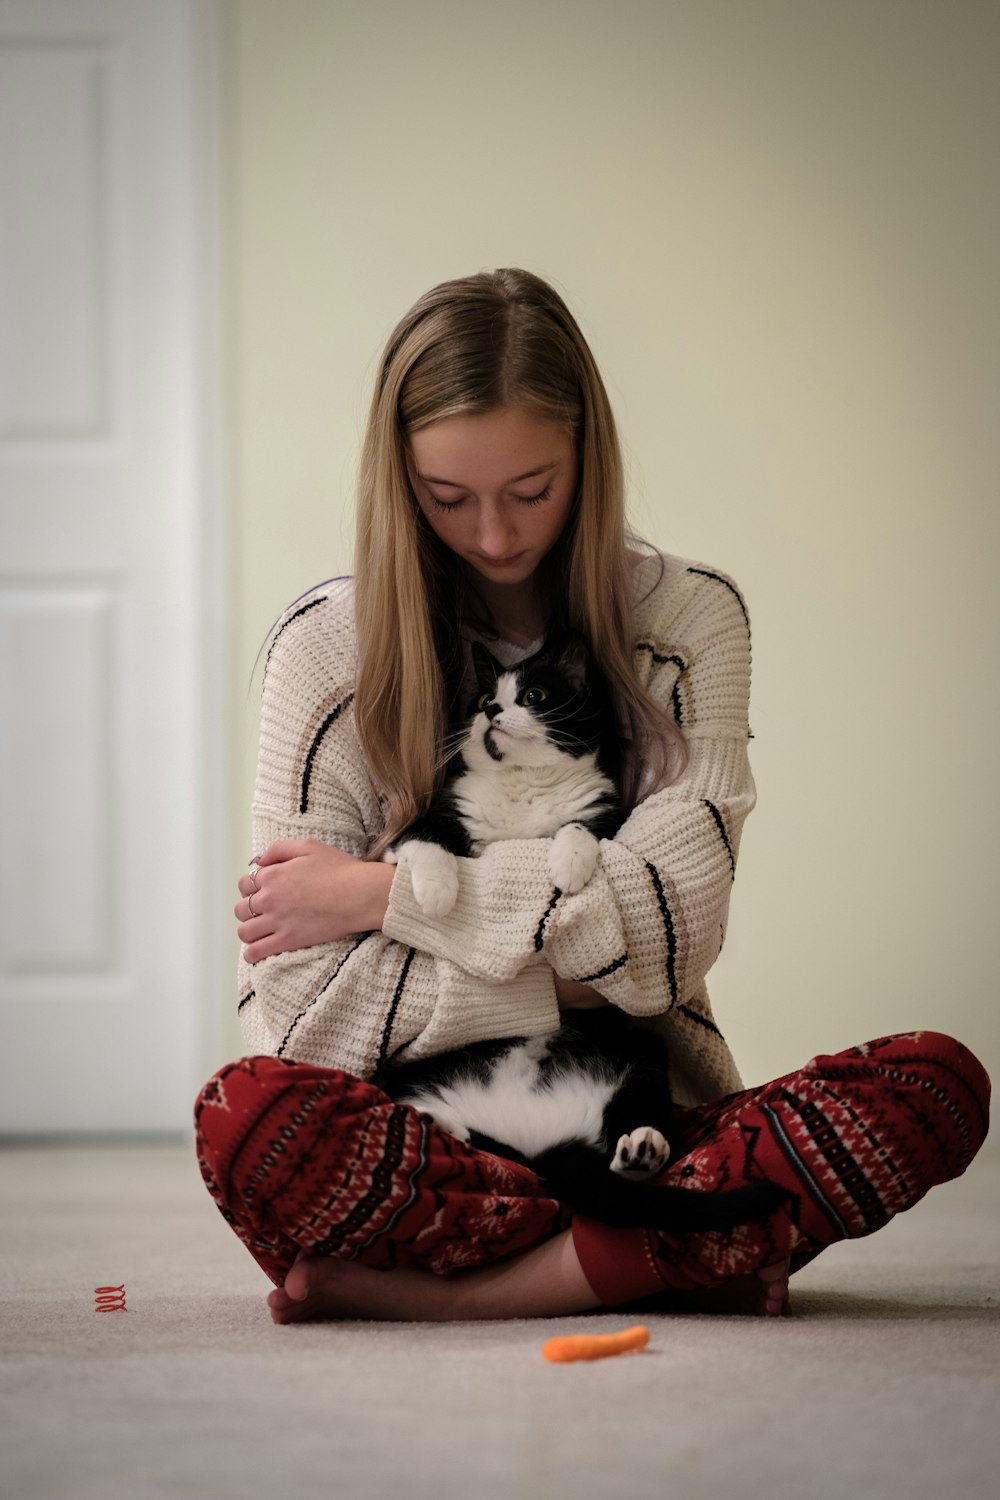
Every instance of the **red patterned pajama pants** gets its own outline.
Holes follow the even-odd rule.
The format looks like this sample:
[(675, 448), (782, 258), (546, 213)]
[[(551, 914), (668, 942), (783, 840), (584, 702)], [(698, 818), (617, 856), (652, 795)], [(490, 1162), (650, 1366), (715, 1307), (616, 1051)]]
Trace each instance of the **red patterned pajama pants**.
[(919, 1200), (933, 1186), (963, 1173), (986, 1137), (990, 1081), (973, 1054), (953, 1039), (931, 1031), (886, 1037), (812, 1062), (782, 1079), (679, 1113), (682, 1143), (660, 1181), (696, 1189), (725, 1189), (764, 1179), (789, 1189), (789, 1200), (763, 1220), (726, 1232), (683, 1233), (611, 1228), (572, 1212), (548, 1196), (532, 1171), (462, 1144), (407, 1106), (395, 1104), (373, 1086), (338, 1070), (264, 1056), (248, 1057), (222, 1068), (201, 1091), (195, 1109), (199, 1165), (208, 1188), (224, 1217), (274, 1283), (280, 1285), (300, 1249), (351, 1259), (382, 1270), (409, 1265), (441, 1274), (493, 1262), (523, 1251), (570, 1226), (584, 1275), (608, 1307), (660, 1292), (712, 1287), (789, 1257), (795, 1271), (833, 1241), (867, 1235)]

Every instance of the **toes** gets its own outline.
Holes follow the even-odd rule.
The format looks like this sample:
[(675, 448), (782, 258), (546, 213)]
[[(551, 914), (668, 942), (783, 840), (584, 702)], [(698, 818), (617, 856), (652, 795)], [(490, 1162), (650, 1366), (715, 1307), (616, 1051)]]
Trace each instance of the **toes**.
[(282, 1289), (288, 1298), (293, 1302), (300, 1302), (305, 1301), (309, 1294), (309, 1259), (301, 1253), (287, 1274)]
[(283, 1288), (277, 1288), (269, 1293), (266, 1300), (274, 1323), (279, 1324), (301, 1320), (306, 1305), (301, 1301), (292, 1299)]
[(669, 1158), (669, 1146), (662, 1133), (652, 1127), (639, 1127), (627, 1135), (623, 1135), (619, 1140), (611, 1166), (614, 1171), (635, 1176), (651, 1177), (661, 1170)]
[(768, 1266), (759, 1268), (756, 1274), (763, 1296), (762, 1310), (765, 1316), (777, 1317), (789, 1312), (789, 1296), (788, 1292), (789, 1272), (789, 1262), (785, 1260)]

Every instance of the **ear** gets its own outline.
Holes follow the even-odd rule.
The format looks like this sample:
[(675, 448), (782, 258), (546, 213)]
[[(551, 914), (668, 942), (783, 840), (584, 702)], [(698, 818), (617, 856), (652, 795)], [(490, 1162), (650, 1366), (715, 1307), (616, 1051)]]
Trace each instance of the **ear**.
[(556, 660), (559, 670), (577, 693), (583, 692), (586, 687), (591, 658), (589, 648), (584, 637), (578, 631), (569, 631), (562, 640)]
[(471, 654), (479, 692), (492, 692), (503, 670), (502, 666), (480, 642), (474, 640), (471, 645)]

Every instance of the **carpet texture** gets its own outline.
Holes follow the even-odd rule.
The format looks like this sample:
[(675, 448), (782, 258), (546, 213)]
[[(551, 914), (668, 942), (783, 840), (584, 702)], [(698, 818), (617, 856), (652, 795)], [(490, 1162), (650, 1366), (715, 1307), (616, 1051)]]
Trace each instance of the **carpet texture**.
[[(223, 1222), (202, 1187), (190, 1144), (63, 1148), (19, 1147), (0, 1152), (2, 1207), (2, 1492), (12, 1500), (256, 1500), (319, 1495), (342, 1500), (508, 1500), (512, 1494), (540, 1500), (708, 1500), (750, 1492), (776, 1500), (993, 1499), (1000, 1469), (1000, 1273), (1000, 1157), (988, 1147), (963, 1179), (945, 1185), (871, 1239), (833, 1247), (792, 1281), (792, 1317), (780, 1320), (694, 1315), (644, 1315), (653, 1336), (647, 1352), (586, 1365), (549, 1366), (540, 1355), (542, 1341), (558, 1332), (616, 1330), (640, 1319), (635, 1313), (489, 1324), (435, 1325), (348, 1323), (277, 1328), (263, 1303), (270, 1285)], [(124, 1282), (128, 1312), (95, 1312), (94, 1288)]]

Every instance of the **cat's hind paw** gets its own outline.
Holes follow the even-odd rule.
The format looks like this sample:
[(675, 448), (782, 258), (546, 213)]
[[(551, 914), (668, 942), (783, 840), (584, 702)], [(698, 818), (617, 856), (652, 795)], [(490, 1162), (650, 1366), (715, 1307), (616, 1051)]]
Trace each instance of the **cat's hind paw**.
[(620, 1137), (611, 1166), (612, 1170), (630, 1179), (647, 1180), (663, 1169), (669, 1159), (670, 1149), (666, 1138), (654, 1127), (638, 1127), (640, 1128)]
[(548, 861), (550, 874), (556, 886), (567, 894), (576, 894), (588, 883), (596, 867), (599, 855), (599, 844), (594, 835), (578, 823), (570, 823), (559, 829), (553, 837)]
[(410, 871), (414, 898), (423, 913), (433, 918), (439, 918), (448, 914), (454, 906), (458, 895), (458, 872), (456, 858), (441, 846), (414, 838), (400, 845), (396, 852), (400, 863), (405, 863)]

